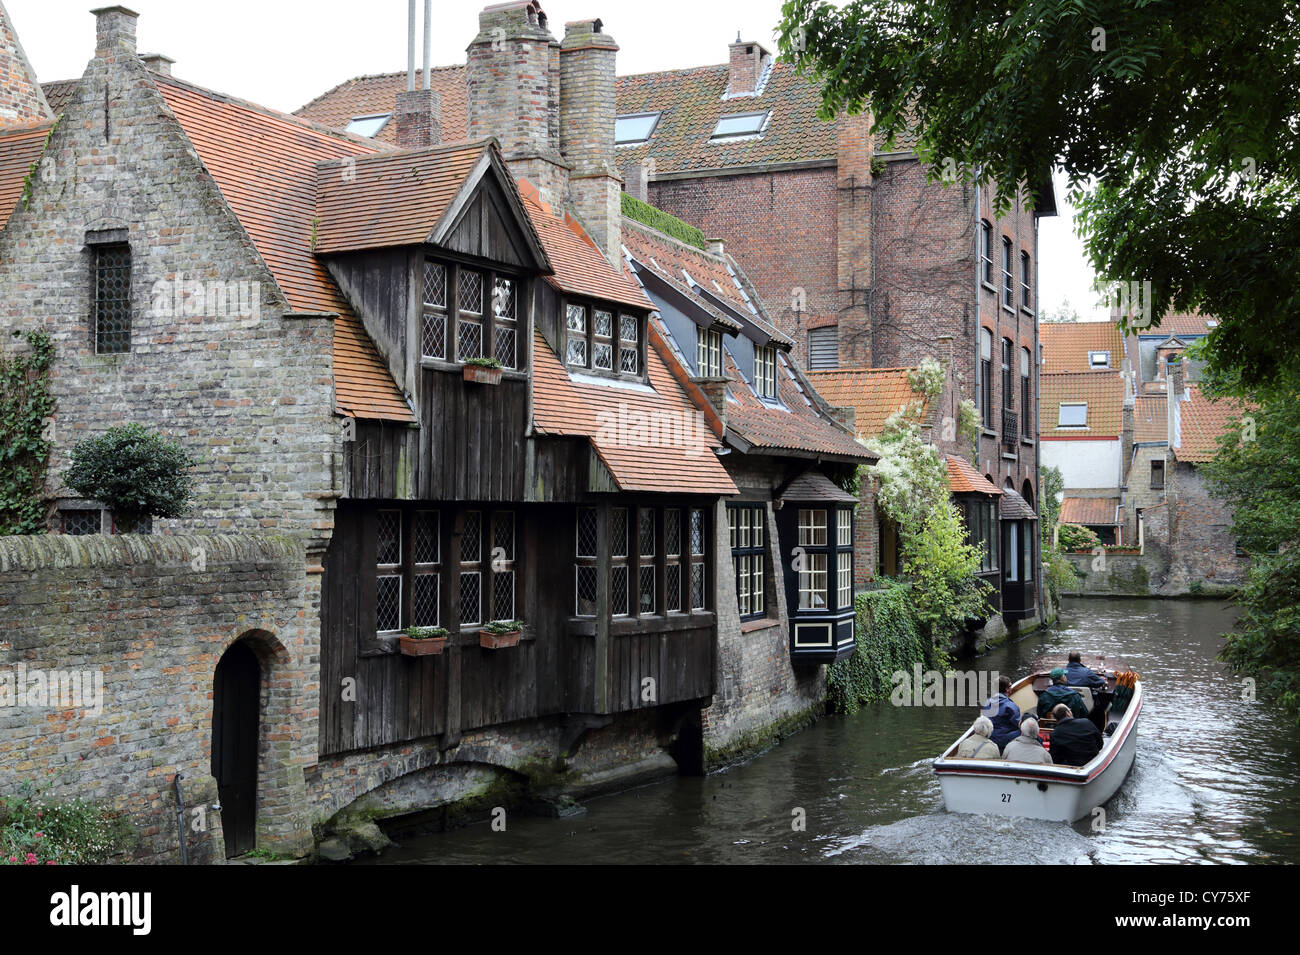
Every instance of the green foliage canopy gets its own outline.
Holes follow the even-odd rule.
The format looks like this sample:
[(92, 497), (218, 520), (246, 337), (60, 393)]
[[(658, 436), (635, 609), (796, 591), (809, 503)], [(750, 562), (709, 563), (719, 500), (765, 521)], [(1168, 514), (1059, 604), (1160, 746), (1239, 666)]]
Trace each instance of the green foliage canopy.
[(189, 509), (192, 493), (192, 480), (189, 470), (196, 462), (186, 453), (178, 441), (166, 439), (137, 423), (111, 427), (103, 435), (81, 441), (72, 448), (72, 463), (64, 477), (64, 483), (77, 494), (100, 501), (129, 524), (148, 516), (179, 517)]
[(1025, 187), (1031, 200), (1041, 200), (1049, 169), (1058, 165), (1068, 176), (1092, 267), (1108, 281), (1151, 281), (1150, 317), (1197, 308), (1221, 319), (1211, 335), (1210, 365), (1238, 370), (1244, 384), (1253, 388), (1300, 367), (1300, 341), (1291, 331), (1300, 319), (1300, 33), (1300, 0), (851, 0), (839, 8), (824, 0), (785, 0), (780, 28), (782, 52), (822, 84), (822, 116), (871, 108), (879, 131), (915, 134), (917, 152), (936, 170), (995, 184), (1003, 209)]

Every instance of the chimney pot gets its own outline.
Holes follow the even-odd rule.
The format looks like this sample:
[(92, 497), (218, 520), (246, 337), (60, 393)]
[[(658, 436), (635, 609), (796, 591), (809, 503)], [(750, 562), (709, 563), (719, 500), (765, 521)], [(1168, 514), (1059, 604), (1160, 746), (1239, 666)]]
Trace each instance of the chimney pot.
[(136, 54), (136, 26), (139, 14), (122, 6), (110, 6), (90, 11), (96, 18), (96, 54), (109, 53), (114, 45), (121, 45), (131, 54)]
[(706, 242), (708, 250), (711, 254), (721, 257), (725, 254), (725, 247), (723, 238), (706, 238)]

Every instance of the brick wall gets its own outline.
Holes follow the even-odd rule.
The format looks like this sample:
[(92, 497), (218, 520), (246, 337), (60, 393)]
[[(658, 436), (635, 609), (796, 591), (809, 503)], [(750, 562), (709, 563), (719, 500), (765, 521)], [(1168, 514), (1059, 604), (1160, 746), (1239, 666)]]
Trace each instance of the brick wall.
[(1169, 468), (1170, 532), (1169, 548), (1171, 559), (1168, 587), (1180, 591), (1191, 587), (1195, 581), (1204, 586), (1238, 587), (1244, 580), (1247, 560), (1236, 555), (1236, 542), (1231, 532), (1231, 512), (1226, 504), (1210, 495), (1203, 477), (1195, 465), (1183, 462), (1173, 462)]
[[(115, 425), (137, 420), (178, 439), (195, 458), (196, 507), (186, 519), (155, 521), (155, 529), (170, 533), (196, 529), (328, 536), (341, 428), (333, 413), (332, 330), (329, 318), (288, 318), (282, 297), (242, 229), (231, 216), (138, 59), (123, 46), (93, 58), (35, 173), (31, 201), (17, 206), (0, 238), (0, 331), (44, 328), (54, 339), (52, 389), (57, 405), (47, 495), (70, 496), (60, 483), (73, 443)], [(92, 338), (90, 232), (117, 229), (130, 245), (130, 351), (97, 355)], [(215, 308), (206, 290), (239, 291)], [(112, 84), (105, 142), (104, 84)]]
[(1166, 501), (1166, 488), (1151, 488), (1151, 465), (1153, 461), (1165, 462), (1166, 475), (1165, 480), (1167, 487), (1169, 479), (1166, 446), (1136, 445), (1134, 453), (1133, 462), (1129, 472), (1124, 498), (1124, 542), (1136, 545), (1138, 541), (1137, 524), (1137, 511), (1154, 507)]
[(50, 118), (49, 109), (39, 85), (14, 31), (7, 10), (0, 4), (0, 128), (43, 121)]
[[(142, 861), (179, 861), (172, 777), (179, 771), (187, 807), (216, 804), (218, 784), (211, 774), (212, 676), (222, 654), (236, 639), (247, 638), (263, 669), (259, 746), (258, 844), (280, 852), (306, 852), (312, 844), (302, 773), (316, 758), (319, 633), (319, 576), (305, 574), (303, 543), (279, 536), (101, 536), (0, 537), (0, 791), (14, 793), (22, 782), (35, 783), (50, 798), (99, 800), (125, 813), (140, 836), (133, 856)], [(225, 858), (220, 813), (207, 812), (205, 831), (189, 831), (190, 859), (205, 863)], [(97, 708), (90, 697), (41, 698), (32, 692), (55, 672), (80, 674), (84, 688), (103, 680)], [(17, 700), (20, 675), (30, 691)]]

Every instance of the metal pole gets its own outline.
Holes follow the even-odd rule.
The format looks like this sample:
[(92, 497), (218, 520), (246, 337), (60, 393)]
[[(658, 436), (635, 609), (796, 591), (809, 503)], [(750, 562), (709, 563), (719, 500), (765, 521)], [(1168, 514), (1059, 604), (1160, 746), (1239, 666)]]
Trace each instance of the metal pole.
[(181, 864), (184, 866), (188, 865), (184, 817), (185, 810), (180, 783), (183, 774), (177, 772), (172, 779), (177, 807), (177, 827), (181, 858)]
[(431, 12), (432, 0), (424, 0), (424, 34), (423, 57), (423, 89), (430, 89), (431, 85)]
[(408, 0), (408, 54), (407, 91), (415, 90), (415, 39), (416, 17), (416, 0)]

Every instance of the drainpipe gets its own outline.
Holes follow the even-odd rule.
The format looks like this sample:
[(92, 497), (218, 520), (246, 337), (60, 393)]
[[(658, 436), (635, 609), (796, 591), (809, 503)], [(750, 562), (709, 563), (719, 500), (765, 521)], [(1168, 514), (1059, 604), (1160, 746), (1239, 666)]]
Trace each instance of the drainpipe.
[(982, 406), (986, 398), (980, 389), (981, 384), (980, 371), (980, 348), (981, 328), (979, 308), (981, 289), (981, 278), (980, 243), (982, 235), (981, 204), (981, 195), (979, 183), (979, 170), (977, 166), (975, 173), (974, 192), (975, 198), (974, 239), (974, 286), (973, 313), (975, 334), (973, 338), (974, 372), (976, 391), (982, 405), (977, 409), (980, 425), (974, 448), (975, 464), (977, 471), (982, 471), (981, 454), (984, 427)]
[(181, 864), (184, 866), (188, 865), (184, 815), (185, 809), (180, 783), (183, 774), (177, 772), (173, 778), (173, 785), (177, 809), (177, 827), (181, 858)]

